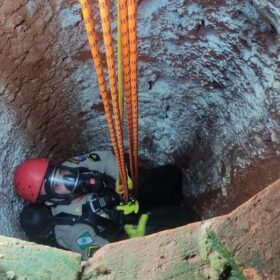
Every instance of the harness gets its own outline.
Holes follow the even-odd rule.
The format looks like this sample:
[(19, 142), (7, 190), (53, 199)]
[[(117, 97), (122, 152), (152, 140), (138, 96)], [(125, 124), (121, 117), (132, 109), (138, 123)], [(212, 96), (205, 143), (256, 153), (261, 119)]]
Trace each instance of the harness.
[[(91, 226), (98, 235), (110, 241), (110, 236), (109, 232), (113, 229), (114, 233), (116, 234), (120, 233), (123, 228), (124, 222), (124, 218), (121, 212), (114, 209), (112, 207), (117, 201), (113, 200), (114, 196), (106, 195), (99, 197), (94, 194), (93, 198), (82, 206), (82, 215), (76, 215), (63, 212), (60, 213), (55, 216), (50, 216), (50, 222), (53, 226), (56, 225), (66, 225), (85, 224)], [(97, 213), (102, 210), (106, 210), (105, 212), (108, 216), (108, 218), (102, 216)]]

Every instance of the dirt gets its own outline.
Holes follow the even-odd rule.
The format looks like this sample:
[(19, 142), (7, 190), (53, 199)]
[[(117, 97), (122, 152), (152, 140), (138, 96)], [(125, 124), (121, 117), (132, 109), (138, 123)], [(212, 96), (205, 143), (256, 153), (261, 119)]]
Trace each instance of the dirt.
[(222, 190), (215, 190), (202, 194), (197, 197), (188, 197), (187, 202), (201, 219), (206, 219), (217, 216), (227, 214), (245, 202), (253, 196), (271, 184), (279, 178), (280, 178), (280, 156), (274, 155), (265, 159), (259, 159), (255, 161), (245, 169), (237, 171), (235, 176), (232, 177), (232, 181), (227, 190), (227, 195), (223, 195)]
[(225, 245), (244, 269), (251, 268), (247, 273), (251, 274), (249, 279), (259, 279), (256, 277), (260, 276), (260, 279), (279, 279), (279, 252), (280, 245), (279, 241), (280, 215), (279, 217), (280, 179), (260, 192), (228, 215), (216, 219), (221, 219), (226, 218), (217, 228), (217, 234), (223, 241)]

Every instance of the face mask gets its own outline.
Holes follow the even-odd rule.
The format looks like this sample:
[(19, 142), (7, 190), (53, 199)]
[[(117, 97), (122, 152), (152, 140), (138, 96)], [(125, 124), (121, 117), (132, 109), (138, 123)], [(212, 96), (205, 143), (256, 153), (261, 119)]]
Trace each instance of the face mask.
[(101, 173), (95, 171), (91, 171), (86, 168), (73, 168), (65, 166), (52, 166), (47, 173), (44, 187), (45, 185), (46, 196), (44, 200), (49, 200), (54, 202), (52, 198), (65, 200), (72, 200), (80, 195), (85, 194), (90, 192), (94, 193), (98, 193), (101, 189), (102, 186)]

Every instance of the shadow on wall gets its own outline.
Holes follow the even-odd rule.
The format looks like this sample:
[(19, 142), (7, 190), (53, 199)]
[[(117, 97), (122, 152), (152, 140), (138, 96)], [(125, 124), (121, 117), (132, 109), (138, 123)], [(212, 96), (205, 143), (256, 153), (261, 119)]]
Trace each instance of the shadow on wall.
[[(0, 203), (3, 215), (8, 218), (1, 227), (1, 234), (15, 236), (18, 230), (16, 219), (22, 202), (16, 197), (15, 193), (11, 192), (13, 172), (16, 165), (26, 158), (51, 156), (55, 161), (73, 154), (73, 150), (87, 150), (82, 133), (85, 123), (77, 118), (80, 108), (78, 97), (79, 90), (71, 76), (74, 67), (64, 50), (63, 44), (67, 45), (60, 36), (60, 28), (58, 20), (58, 13), (61, 3), (55, 2), (37, 1), (33, 4), (29, 1), (22, 0), (20, 1), (4, 1), (0, 7), (1, 40), (0, 45), (0, 108), (4, 108), (0, 114), (1, 132), (0, 150), (1, 156), (1, 173), (0, 180), (1, 192)], [(8, 219), (11, 225), (7, 224)]]
[[(245, 168), (234, 166), (233, 160), (228, 164), (231, 166), (225, 166), (225, 161), (221, 170), (221, 177), (224, 176), (225, 169), (230, 169), (230, 179), (225, 191), (221, 188), (214, 188), (210, 185), (206, 190), (200, 193), (193, 193), (190, 188), (190, 185), (196, 185), (200, 187), (203, 181), (199, 181), (204, 177), (202, 175), (197, 177), (192, 174), (198, 175), (199, 170), (193, 171), (192, 169), (195, 165), (195, 168), (200, 167), (193, 164), (201, 158), (197, 158), (198, 151), (196, 143), (197, 144), (201, 143), (201, 138), (200, 141), (196, 141), (194, 146), (184, 149), (182, 148), (173, 155), (175, 161), (184, 171), (184, 197), (185, 195), (184, 205), (188, 208), (186, 213), (195, 214), (196, 219), (203, 220), (217, 216), (224, 215), (229, 213), (244, 203), (256, 194), (280, 178), (280, 172), (279, 168), (280, 162), (280, 156), (274, 153), (274, 149), (263, 158), (256, 158)], [(203, 161), (207, 162), (212, 155), (210, 147), (204, 140), (204, 144), (200, 147)], [(234, 152), (240, 155), (240, 151), (236, 148)], [(209, 176), (209, 174), (205, 171), (204, 176)], [(272, 143), (271, 145), (275, 148)]]
[[(78, 91), (75, 87), (75, 82), (70, 77), (73, 65), (68, 64), (67, 57), (59, 40), (59, 25), (56, 11), (57, 5), (50, 6), (41, 0), (32, 13), (26, 3), (21, 6), (17, 3), (5, 10), (6, 23), (3, 28), (6, 34), (2, 35), (1, 45), (2, 53), (0, 70), (2, 74), (1, 81), (4, 92), (6, 106), (12, 109), (16, 115), (17, 120), (14, 127), (19, 129), (24, 135), (28, 145), (28, 156), (37, 155), (45, 155), (68, 154), (67, 149), (72, 148), (74, 143), (78, 144), (83, 142), (82, 135), (83, 124), (78, 121), (77, 114), (79, 110)], [(1, 11), (7, 8), (2, 6)]]
[(206, 178), (212, 176), (212, 171), (211, 166), (215, 158), (215, 154), (213, 151), (213, 144), (212, 142), (215, 135), (209, 136), (203, 135), (199, 132), (197, 132), (192, 144), (186, 147), (182, 147), (174, 152), (172, 156), (175, 162), (182, 168), (184, 176), (184, 193), (186, 197), (189, 194), (195, 194), (207, 191), (202, 189), (203, 185), (205, 185)]

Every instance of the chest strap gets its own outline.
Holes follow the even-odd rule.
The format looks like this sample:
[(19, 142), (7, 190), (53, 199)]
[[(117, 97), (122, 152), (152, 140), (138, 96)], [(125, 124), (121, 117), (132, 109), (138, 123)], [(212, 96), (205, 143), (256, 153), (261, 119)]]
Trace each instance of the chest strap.
[[(102, 236), (102, 233), (107, 230), (107, 229), (118, 228), (119, 222), (119, 218), (115, 219), (115, 215), (108, 214), (108, 218), (102, 216), (97, 213), (103, 209), (107, 212), (113, 212), (113, 206), (118, 205), (119, 201), (119, 196), (111, 191), (106, 191), (100, 196), (93, 194), (90, 201), (82, 205), (82, 215), (76, 215), (63, 212), (55, 216), (52, 216), (52, 225), (74, 225), (79, 223), (84, 224), (91, 226), (98, 235)], [(104, 228), (104, 231), (101, 229), (99, 228)]]
[(110, 220), (106, 218), (95, 215), (90, 218), (88, 217), (80, 216), (66, 213), (62, 212), (62, 213), (52, 217), (52, 224), (55, 225), (70, 225), (81, 224), (85, 224), (93, 228), (96, 233), (99, 234), (101, 233), (99, 229), (99, 227), (107, 228), (110, 224)]
[(110, 208), (119, 204), (120, 202), (120, 200), (119, 195), (118, 195), (110, 190), (107, 190), (103, 195), (99, 196), (95, 194), (93, 194), (91, 200), (82, 206), (88, 205), (93, 213), (96, 213), (102, 209), (106, 208)]

